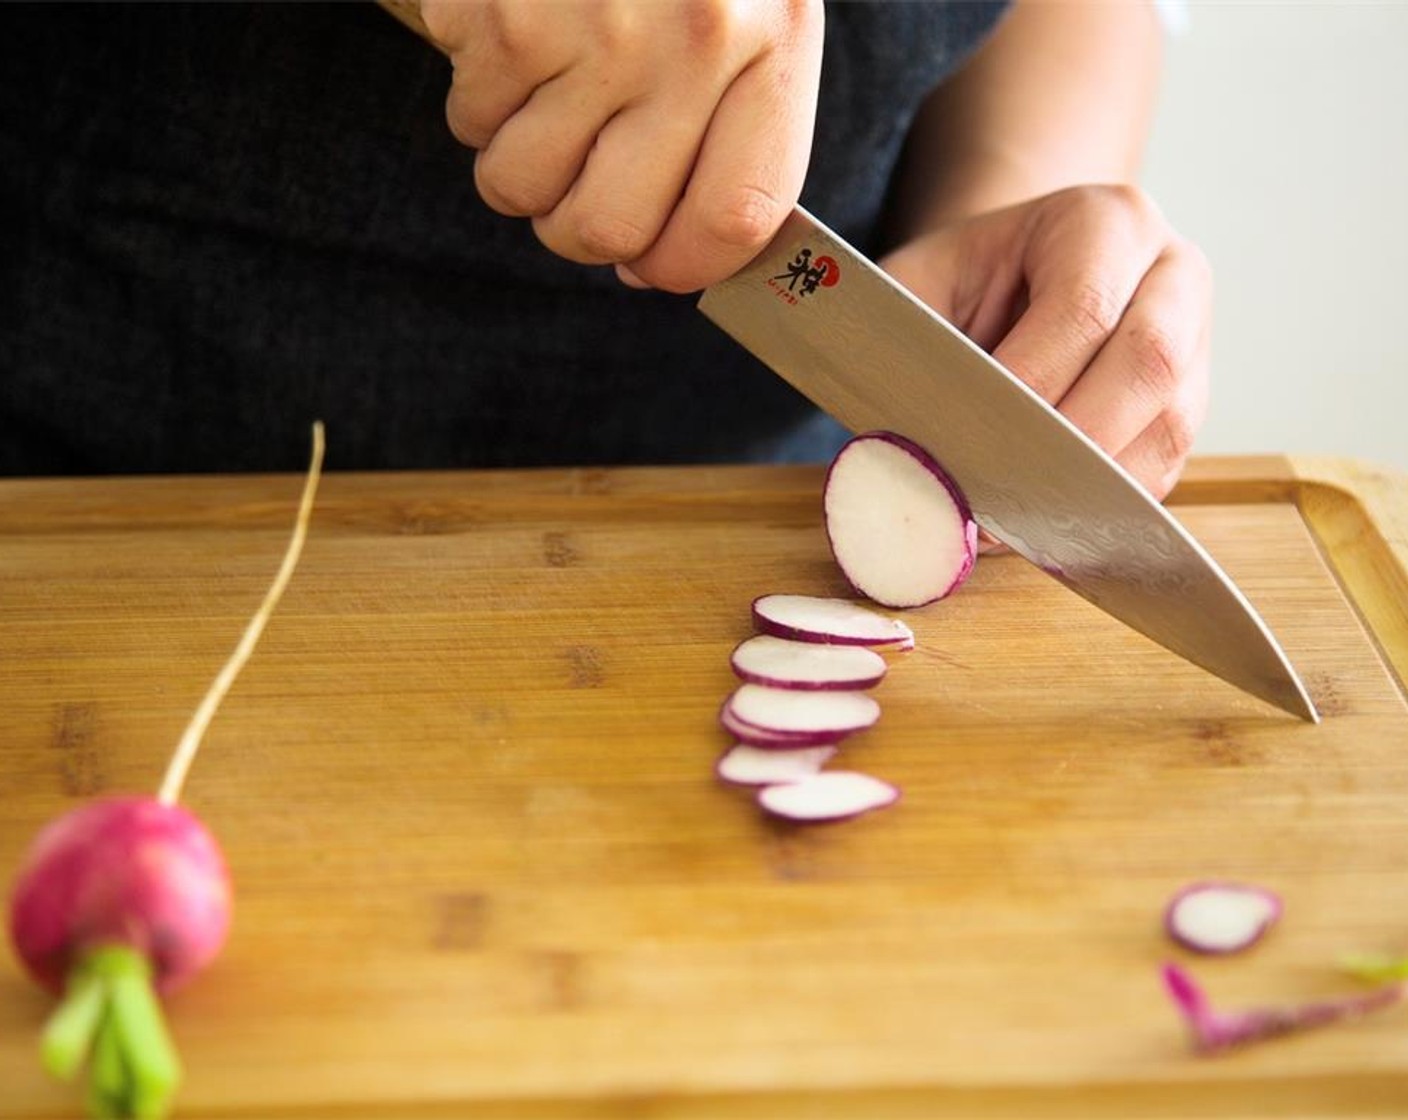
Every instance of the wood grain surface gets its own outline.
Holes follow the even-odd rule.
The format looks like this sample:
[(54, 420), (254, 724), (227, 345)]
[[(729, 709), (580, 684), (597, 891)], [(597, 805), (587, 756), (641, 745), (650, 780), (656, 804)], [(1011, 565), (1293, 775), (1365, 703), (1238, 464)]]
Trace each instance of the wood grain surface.
[[(1354, 988), (1334, 964), (1345, 951), (1408, 951), (1408, 712), (1403, 695), (1408, 493), (1401, 478), (1340, 461), (1260, 459), (1195, 463), (1173, 507), (1264, 612), (1327, 718), (1309, 727), (1180, 662), (1012, 556), (987, 557), (956, 597), (907, 615), (919, 648), (890, 658), (879, 725), (848, 743), (840, 760), (903, 786), (898, 806), (843, 825), (781, 827), (712, 777), (731, 646), (750, 633), (748, 601), (764, 591), (844, 594), (819, 522), (820, 473), (810, 467), (326, 476), (302, 565), (253, 659), (214, 723), (186, 796), (225, 845), (238, 888), (234, 935), (217, 965), (168, 1004), (188, 1071), (180, 1117), (1408, 1116), (1408, 1009), (1212, 1060), (1194, 1057), (1157, 978), (1162, 961), (1181, 958), (1225, 1006), (1300, 1000)], [(301, 481), (294, 476), (0, 483), (0, 884), (40, 825), (84, 797), (156, 787), (168, 753), (278, 564)], [(1252, 880), (1283, 892), (1287, 915), (1264, 943), (1242, 958), (1191, 962), (1162, 938), (1160, 908), (1180, 884), (1213, 876)], [(50, 1000), (25, 980), (8, 946), (0, 950), (0, 1118), (75, 1116), (77, 1093), (42, 1077), (34, 1048)]]

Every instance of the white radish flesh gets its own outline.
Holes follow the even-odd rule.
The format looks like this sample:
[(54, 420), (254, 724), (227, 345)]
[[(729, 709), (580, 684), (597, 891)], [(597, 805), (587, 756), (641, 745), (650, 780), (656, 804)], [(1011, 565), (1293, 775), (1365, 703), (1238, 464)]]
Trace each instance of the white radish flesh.
[(758, 801), (765, 810), (779, 817), (798, 822), (816, 822), (846, 819), (893, 803), (900, 796), (897, 788), (874, 777), (853, 771), (827, 771), (791, 782), (767, 786), (759, 792)]
[(794, 732), (775, 732), (746, 723), (735, 717), (726, 703), (720, 713), (720, 722), (724, 729), (744, 744), (766, 749), (792, 749), (837, 744), (845, 735), (829, 732), (798, 733)]
[(892, 608), (918, 607), (941, 599), (956, 590), (972, 570), (977, 554), (977, 526), (961, 491), (929, 453), (909, 439), (891, 432), (870, 432), (855, 437), (840, 449), (827, 474), (824, 491), (825, 522), (832, 552), (840, 569), (857, 591), (878, 604)]
[(716, 772), (721, 780), (735, 784), (753, 786), (768, 785), (796, 780), (816, 774), (827, 761), (835, 755), (837, 748), (831, 745), (786, 749), (769, 749), (739, 743), (726, 752), (717, 763)]
[(769, 594), (754, 600), (752, 610), (755, 626), (765, 634), (798, 641), (828, 644), (869, 646), (908, 649), (914, 646), (913, 631), (904, 623), (843, 599), (786, 594)]
[(879, 719), (880, 707), (873, 698), (861, 692), (778, 689), (749, 683), (741, 685), (730, 697), (725, 708), (741, 724), (780, 734), (831, 734), (839, 737), (871, 726)]
[(1188, 949), (1205, 954), (1228, 954), (1247, 948), (1260, 939), (1282, 913), (1282, 903), (1277, 895), (1262, 888), (1233, 883), (1199, 883), (1182, 890), (1169, 903), (1165, 916), (1166, 930), (1171, 938)]
[(795, 641), (768, 635), (761, 635), (744, 641), (732, 653), (731, 666), (736, 675), (746, 681), (772, 687), (806, 690), (855, 690), (871, 688), (882, 680), (887, 668), (885, 660), (871, 649), (858, 646), (830, 645)]

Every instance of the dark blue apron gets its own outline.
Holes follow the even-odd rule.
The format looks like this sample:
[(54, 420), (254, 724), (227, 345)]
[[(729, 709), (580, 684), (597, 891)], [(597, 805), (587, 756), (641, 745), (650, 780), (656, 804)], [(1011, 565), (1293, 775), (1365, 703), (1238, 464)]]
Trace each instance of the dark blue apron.
[[(693, 298), (624, 290), (608, 270), (569, 265), (540, 248), (527, 224), (490, 213), (473, 192), (472, 155), (451, 140), (443, 119), (449, 64), (372, 5), (0, 5), (0, 473), (12, 475), (299, 469), (312, 418), (328, 422), (330, 469), (803, 460), (829, 457), (841, 433), (694, 311)], [(804, 204), (872, 253), (891, 172), (917, 105), (996, 23), (1001, 3), (830, 5), (817, 133)]]

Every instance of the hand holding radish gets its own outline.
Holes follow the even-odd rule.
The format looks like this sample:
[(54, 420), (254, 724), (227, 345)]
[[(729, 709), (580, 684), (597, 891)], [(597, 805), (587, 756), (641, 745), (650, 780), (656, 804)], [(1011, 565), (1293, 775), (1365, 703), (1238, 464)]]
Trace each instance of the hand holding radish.
[(1209, 266), (1199, 250), (1176, 234), (1146, 195), (1131, 187), (1083, 187), (1064, 190), (934, 230), (904, 245), (881, 262), (888, 271), (997, 358), (1111, 454), (1159, 499), (1166, 495), (1180, 475), (1207, 410), (1212, 283)]
[(324, 449), (321, 424), (314, 427), (313, 457), (291, 539), (279, 571), (237, 645), (194, 714), (171, 759), (158, 796), (111, 797), (80, 806), (48, 825), (33, 842), (16, 876), (10, 904), (10, 934), (19, 957), (37, 981), (63, 999), (45, 1029), (40, 1052), (47, 1071), (63, 1080), (72, 1079), (86, 1060), (89, 1068), (89, 1110), (96, 1117), (163, 1117), (182, 1074), (157, 998), (187, 981), (219, 955), (228, 929), (232, 903), (230, 879), (219, 845), (198, 819), (178, 803), (188, 771), (216, 709), (250, 655), (292, 574), (305, 540)]
[(477, 151), (475, 182), (487, 205), (506, 215), (530, 217), (539, 240), (556, 254), (581, 263), (630, 265), (622, 280), (678, 292), (697, 290), (734, 273), (770, 240), (799, 197), (810, 151), (821, 64), (823, 15), (819, 0), (779, 5), (768, 0), (640, 3), (630, 0), (542, 4), (529, 0), (425, 0), (420, 13), (431, 36), (455, 65), (446, 114), (455, 137)]

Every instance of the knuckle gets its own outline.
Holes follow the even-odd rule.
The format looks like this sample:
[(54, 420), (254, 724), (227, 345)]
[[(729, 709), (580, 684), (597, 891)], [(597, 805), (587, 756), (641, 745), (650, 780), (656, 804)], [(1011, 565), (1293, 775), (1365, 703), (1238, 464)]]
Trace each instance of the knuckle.
[(1139, 384), (1150, 397), (1161, 402), (1170, 400), (1174, 397), (1180, 381), (1182, 365), (1178, 344), (1167, 330), (1155, 324), (1146, 323), (1130, 329), (1130, 349), (1134, 364), (1134, 372)]
[(474, 169), (476, 186), (485, 203), (497, 212), (510, 216), (534, 216), (549, 212), (558, 200), (551, 185), (533, 173), (515, 169), (504, 161), (495, 158), (491, 147), (481, 153), (476, 160)]
[(1090, 188), (1092, 192), (1090, 201), (1095, 205), (1120, 211), (1130, 215), (1137, 226), (1147, 226), (1163, 223), (1163, 217), (1159, 208), (1150, 195), (1137, 185), (1129, 183), (1110, 183)]
[(1048, 199), (1048, 208), (1052, 213), (1052, 218), (1056, 220), (1065, 220), (1068, 216), (1080, 214), (1085, 211), (1102, 206), (1105, 188), (1099, 185), (1080, 184), (1062, 188), (1052, 193)]
[(819, 25), (824, 18), (823, 4), (819, 0), (783, 0), (782, 6), (784, 22), (789, 26), (796, 27)]
[(457, 141), (467, 147), (479, 150), (487, 146), (501, 122), (462, 76), (462, 71), (456, 70), (445, 104), (446, 121), (451, 132)]
[(643, 22), (635, 5), (627, 4), (605, 4), (597, 10), (587, 32), (593, 48), (602, 56), (616, 58), (628, 58), (646, 45), (641, 40)]
[(447, 103), (446, 114), (446, 121), (451, 134), (458, 143), (467, 148), (478, 149), (484, 145), (485, 138), (480, 131), (473, 126), (462, 112), (457, 111), (452, 103)]
[(604, 212), (598, 212), (583, 217), (576, 223), (575, 234), (576, 247), (585, 259), (599, 263), (621, 263), (630, 261), (642, 255), (650, 246), (652, 239), (651, 232), (638, 223), (618, 215)]
[(482, 31), (485, 45), (506, 69), (513, 71), (517, 63), (529, 56), (540, 44), (540, 34), (532, 18), (537, 4), (522, 4), (489, 3), (481, 5)]
[(766, 244), (776, 232), (785, 218), (787, 207), (777, 196), (759, 187), (743, 186), (732, 191), (715, 205), (705, 209), (701, 219), (702, 234), (706, 240), (730, 249), (755, 250)]
[(739, 26), (741, 15), (736, 5), (728, 0), (690, 0), (683, 8), (683, 32), (686, 45), (694, 57), (712, 57), (722, 54), (731, 42)]
[(1112, 334), (1119, 322), (1124, 309), (1123, 302), (1118, 294), (1108, 283), (1095, 278), (1090, 278), (1075, 286), (1067, 296), (1066, 315), (1073, 328), (1084, 341), (1103, 341)]
[(1192, 452), (1197, 437), (1197, 425), (1189, 414), (1180, 409), (1171, 409), (1162, 414), (1156, 422), (1159, 445), (1164, 463), (1181, 464)]
[(1057, 193), (1064, 212), (1101, 215), (1107, 219), (1114, 215), (1123, 214), (1137, 229), (1164, 224), (1162, 212), (1149, 194), (1135, 184), (1117, 182), (1073, 186)]
[(1138, 212), (1149, 208), (1153, 205), (1147, 194), (1136, 185), (1127, 183), (1111, 183), (1096, 188), (1101, 198), (1116, 204), (1122, 208)]
[(631, 269), (643, 280), (657, 290), (674, 294), (686, 294), (696, 291), (725, 276), (701, 272), (697, 261), (668, 250), (653, 249), (646, 256), (631, 262)]

